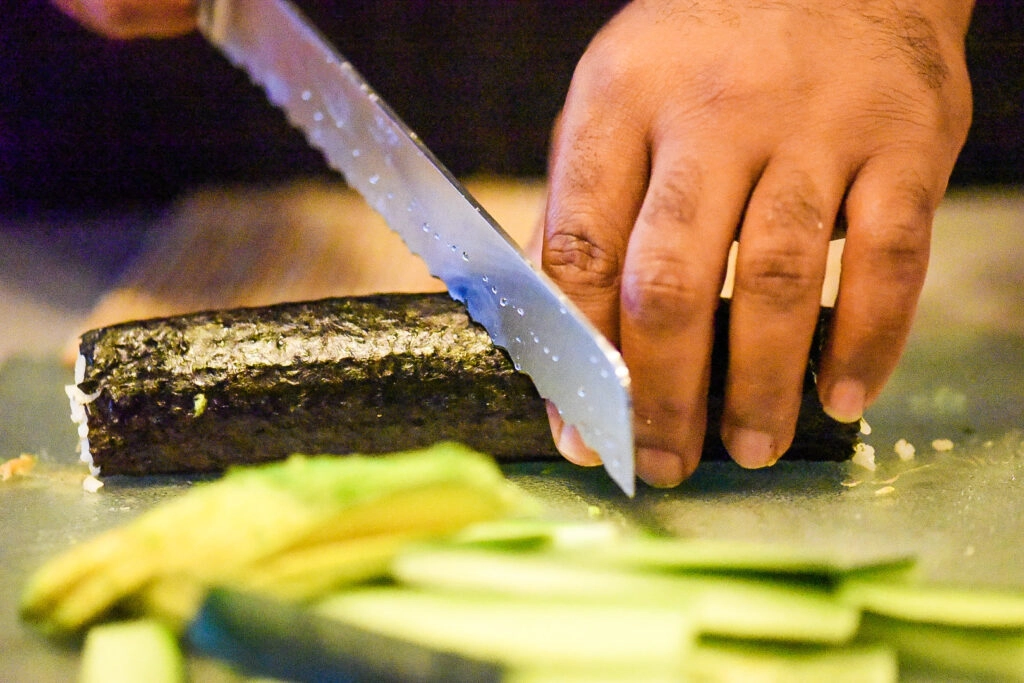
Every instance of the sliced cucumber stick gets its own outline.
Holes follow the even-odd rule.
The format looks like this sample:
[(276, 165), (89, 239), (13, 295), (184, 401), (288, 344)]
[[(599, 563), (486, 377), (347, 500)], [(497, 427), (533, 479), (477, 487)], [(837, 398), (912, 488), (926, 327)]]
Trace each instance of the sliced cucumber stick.
[(500, 552), (477, 549), (435, 548), (404, 553), (395, 560), (392, 571), (400, 582), (424, 588), (468, 592), (476, 595), (533, 598), (589, 603), (668, 608), (686, 614), (701, 633), (733, 637), (825, 643), (846, 643), (856, 632), (860, 614), (856, 608), (837, 602), (825, 591), (782, 581), (733, 576), (693, 574), (670, 575), (642, 573), (565, 561), (557, 554), (539, 554)]
[(672, 538), (652, 536), (637, 536), (595, 549), (589, 559), (594, 562), (650, 571), (689, 571), (743, 573), (774, 576), (789, 575), (830, 579), (865, 570), (904, 569), (914, 566), (914, 557), (903, 555), (878, 556), (851, 553), (847, 554), (819, 550), (814, 548), (729, 540)]
[(632, 666), (619, 669), (606, 667), (597, 668), (581, 663), (575, 667), (538, 669), (526, 667), (510, 670), (503, 683), (676, 683), (681, 680), (714, 683), (893, 683), (898, 680), (898, 664), (893, 650), (878, 646), (850, 646), (831, 648), (769, 646), (755, 643), (731, 642), (704, 643), (700, 641), (693, 651), (682, 676), (676, 671), (658, 669), (639, 662)]
[[(896, 649), (902, 662), (942, 672), (942, 680), (970, 680), (975, 677), (982, 676), (1010, 681), (1024, 681), (1024, 629), (969, 629), (942, 625), (915, 623), (873, 615), (865, 615), (861, 635), (866, 640), (887, 644)], [(953, 671), (972, 677), (952, 678)]]
[(175, 637), (168, 627), (155, 620), (143, 619), (134, 621), (112, 622), (93, 627), (87, 634), (83, 649), (79, 681), (84, 683), (182, 683), (186, 680), (184, 659)]
[(681, 671), (694, 640), (694, 627), (680, 610), (657, 607), (544, 599), (537, 600), (489, 595), (472, 596), (420, 591), (406, 588), (384, 587), (347, 591), (327, 599), (317, 608), (321, 614), (394, 637), (405, 639), (438, 649), (454, 651), (472, 657), (516, 667), (572, 667), (583, 661), (597, 667), (621, 667), (642, 662), (651, 667)]
[(1009, 628), (1024, 631), (1024, 592), (990, 590), (931, 584), (852, 577), (842, 582), (838, 592), (839, 599), (864, 611), (908, 621), (974, 628)]
[(888, 647), (856, 645), (839, 647), (824, 647), (793, 645), (771, 645), (760, 643), (702, 639), (693, 652), (689, 672), (692, 679), (708, 683), (751, 681), (762, 683), (892, 683), (898, 680), (899, 668), (895, 652)]

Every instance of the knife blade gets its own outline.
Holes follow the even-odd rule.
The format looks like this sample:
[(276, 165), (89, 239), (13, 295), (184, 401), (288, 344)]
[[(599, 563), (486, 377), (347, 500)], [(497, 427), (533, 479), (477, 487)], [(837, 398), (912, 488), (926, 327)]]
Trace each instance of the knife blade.
[(635, 493), (634, 454), (630, 376), (621, 356), (547, 276), (536, 268), (503, 230), (376, 93), (350, 63), (331, 46), (297, 8), (285, 0), (204, 0), (199, 7), (200, 33), (265, 90), (268, 97), (346, 179), (427, 264), (430, 272), (444, 282), (453, 298), (464, 303), (471, 317), (486, 329), (494, 343), (507, 351), (517, 368), (530, 375), (541, 396), (553, 402), (566, 422), (575, 426), (586, 444), (598, 452), (609, 475), (629, 497)]

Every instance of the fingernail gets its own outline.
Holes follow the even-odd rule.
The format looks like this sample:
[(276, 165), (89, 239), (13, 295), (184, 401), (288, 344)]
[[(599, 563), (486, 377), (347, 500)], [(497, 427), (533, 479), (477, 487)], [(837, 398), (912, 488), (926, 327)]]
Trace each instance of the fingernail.
[(863, 416), (865, 401), (865, 389), (863, 384), (857, 380), (843, 379), (834, 384), (826, 398), (823, 408), (825, 413), (837, 421), (844, 423), (851, 423), (860, 420)]
[(636, 467), (637, 475), (649, 485), (658, 488), (669, 488), (676, 487), (692, 473), (692, 469), (678, 453), (649, 448), (638, 448), (636, 455)]
[(746, 428), (723, 429), (722, 439), (732, 459), (742, 467), (752, 469), (771, 466), (777, 461), (778, 457), (774, 451), (774, 439), (769, 433)]
[(583, 466), (595, 466), (601, 464), (600, 456), (594, 451), (587, 447), (575, 427), (564, 422), (556, 407), (549, 402), (546, 407), (553, 438), (556, 448), (567, 461)]

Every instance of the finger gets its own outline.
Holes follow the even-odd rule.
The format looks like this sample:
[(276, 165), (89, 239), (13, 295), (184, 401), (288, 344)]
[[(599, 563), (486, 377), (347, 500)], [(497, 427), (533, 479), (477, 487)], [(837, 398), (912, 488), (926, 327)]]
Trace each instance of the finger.
[(541, 261), (545, 271), (613, 344), (618, 344), (618, 314), (620, 281), (627, 242), (645, 190), (648, 174), (648, 149), (644, 135), (622, 111), (606, 111), (604, 107), (576, 106), (584, 96), (571, 91), (557, 129), (552, 149)]
[(907, 339), (927, 270), (932, 219), (945, 187), (945, 179), (932, 177), (928, 170), (921, 167), (921, 157), (877, 158), (859, 171), (844, 205), (849, 227), (834, 318), (818, 376), (818, 390), (826, 413), (843, 422), (855, 422), (878, 395), (897, 364)]
[(564, 422), (556, 406), (550, 402), (546, 402), (546, 408), (553, 439), (556, 448), (568, 461), (581, 466), (599, 466), (602, 462), (599, 454), (587, 446), (575, 427)]
[(184, 34), (195, 28), (197, 19), (197, 0), (53, 0), (54, 4), (62, 11), (75, 19), (91, 30), (111, 38), (126, 39), (142, 37), (170, 37)]
[[(629, 243), (622, 282), (620, 332), (624, 357), (630, 369), (634, 392), (638, 476), (654, 486), (675, 486), (692, 473), (700, 460), (706, 423), (706, 401), (709, 384), (714, 311), (717, 306), (730, 246), (754, 173), (742, 173), (743, 163), (726, 163), (724, 155), (703, 154), (692, 158), (671, 148), (658, 147), (649, 188)], [(718, 165), (711, 165), (707, 160), (716, 158)], [(699, 157), (706, 167), (692, 160)]]
[(730, 319), (729, 360), (722, 423), (722, 440), (733, 459), (743, 467), (761, 467), (773, 464), (789, 447), (794, 434), (812, 336), (817, 323), (829, 243), (835, 219), (849, 175), (818, 161), (799, 159), (775, 159), (769, 163), (752, 194), (740, 233)]
[[(643, 134), (622, 110), (607, 107), (602, 99), (592, 107), (592, 89), (585, 83), (578, 87), (575, 82), (555, 132), (552, 146), (548, 193), (541, 258), (542, 267), (597, 328), (614, 344), (618, 346), (618, 314), (621, 273), (628, 237), (641, 201), (647, 178), (647, 146)], [(554, 410), (551, 425), (556, 445), (568, 460), (582, 464), (593, 464), (596, 456), (584, 447), (578, 436), (565, 431)]]

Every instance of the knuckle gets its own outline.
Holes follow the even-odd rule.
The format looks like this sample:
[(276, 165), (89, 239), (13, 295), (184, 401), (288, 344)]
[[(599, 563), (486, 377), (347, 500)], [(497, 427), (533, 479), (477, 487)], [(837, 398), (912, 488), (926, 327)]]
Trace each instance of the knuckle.
[(624, 45), (605, 31), (600, 31), (580, 58), (572, 82), (572, 87), (581, 88), (595, 95), (606, 97), (618, 97), (629, 92), (635, 97), (635, 84), (638, 77), (642, 77), (644, 72), (643, 61), (629, 45)]
[(898, 221), (891, 224), (884, 237), (873, 244), (869, 250), (868, 258), (877, 263), (880, 268), (897, 272), (914, 273), (923, 272), (927, 267), (930, 252), (927, 237), (927, 230), (922, 230), (919, 224)]
[(748, 255), (737, 270), (734, 292), (738, 296), (757, 300), (779, 310), (788, 310), (806, 301), (809, 296), (819, 297), (821, 282), (819, 269), (802, 249), (784, 246), (760, 251), (754, 255)]
[(678, 168), (666, 174), (650, 191), (649, 196), (645, 201), (639, 219), (649, 224), (687, 226), (693, 224), (696, 220), (699, 198), (701, 194), (701, 179), (699, 171), (692, 165), (688, 167)]
[(629, 270), (624, 276), (621, 303), (623, 311), (635, 325), (651, 333), (681, 330), (689, 326), (698, 313), (709, 310), (708, 302), (712, 295), (707, 283), (718, 280), (697, 277), (693, 269), (666, 255), (657, 255), (644, 260), (643, 265)]
[(572, 290), (607, 290), (618, 287), (621, 269), (621, 260), (617, 250), (595, 235), (594, 231), (581, 226), (585, 221), (577, 220), (547, 232), (542, 255), (542, 268), (556, 281)]
[(827, 241), (828, 236), (820, 207), (821, 203), (812, 181), (804, 174), (797, 174), (790, 182), (772, 196), (766, 212), (758, 226), (762, 231), (745, 240), (742, 231), (740, 237), (740, 259), (736, 274), (735, 291), (743, 296), (759, 299), (774, 308), (787, 310), (810, 297), (819, 298), (824, 258), (818, 254), (819, 246)]
[[(751, 217), (759, 231), (777, 240), (783, 235), (793, 236), (793, 233), (801, 233), (795, 239), (805, 239), (807, 234), (817, 234), (824, 228), (822, 207), (823, 201), (817, 185), (808, 172), (801, 170), (790, 170), (781, 174), (770, 169), (766, 172), (775, 176), (761, 181), (764, 186), (775, 185), (770, 189), (762, 190), (760, 185), (755, 191), (755, 196), (751, 201)], [(758, 197), (761, 192), (768, 193)]]
[(877, 213), (877, 222), (869, 232), (865, 258), (883, 272), (893, 273), (895, 280), (922, 278), (928, 266), (931, 223), (934, 212), (934, 203), (929, 192), (923, 185), (916, 183), (902, 183), (885, 203), (884, 210)]
[(766, 220), (770, 225), (787, 231), (817, 232), (824, 228), (820, 204), (815, 192), (808, 179), (802, 177), (796, 184), (775, 195)]

